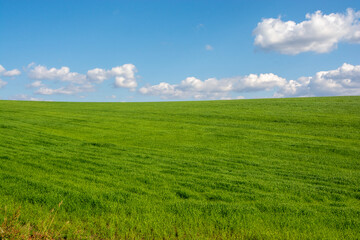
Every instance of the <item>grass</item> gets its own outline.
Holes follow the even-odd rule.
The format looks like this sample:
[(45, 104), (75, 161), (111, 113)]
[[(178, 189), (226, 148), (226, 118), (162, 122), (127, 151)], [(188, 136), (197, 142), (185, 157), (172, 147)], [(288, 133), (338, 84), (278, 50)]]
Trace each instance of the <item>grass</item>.
[[(29, 239), (39, 233), (39, 237), (77, 239), (309, 239), (360, 239), (360, 97), (331, 97), (323, 98), (270, 99), (225, 101), (143, 103), (75, 103), (0, 101), (0, 207), (8, 212), (0, 211), (0, 226), (15, 213), (15, 227)], [(50, 211), (56, 208), (56, 217)], [(21, 205), (21, 214), (16, 213)], [(56, 207), (62, 201), (61, 208)]]

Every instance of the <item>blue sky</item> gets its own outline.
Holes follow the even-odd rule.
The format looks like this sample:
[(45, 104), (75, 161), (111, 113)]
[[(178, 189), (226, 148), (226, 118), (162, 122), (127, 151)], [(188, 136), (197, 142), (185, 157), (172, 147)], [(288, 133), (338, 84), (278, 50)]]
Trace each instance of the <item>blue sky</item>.
[(35, 1), (0, 1), (0, 99), (72, 101), (154, 101), (286, 97), (352, 95), (360, 95), (360, 1), (199, 1)]

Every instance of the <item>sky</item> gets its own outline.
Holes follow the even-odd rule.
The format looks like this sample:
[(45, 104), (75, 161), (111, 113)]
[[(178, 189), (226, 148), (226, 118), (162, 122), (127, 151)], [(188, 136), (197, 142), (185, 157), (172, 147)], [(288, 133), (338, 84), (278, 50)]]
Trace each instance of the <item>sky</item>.
[(0, 100), (16, 100), (114, 102), (213, 100), (292, 97), (337, 96), (360, 95), (360, 0), (297, 1), (265, 1), (247, 0), (229, 1), (175, 0), (159, 1), (155, 0), (111, 1), (79, 1), (0, 0)]

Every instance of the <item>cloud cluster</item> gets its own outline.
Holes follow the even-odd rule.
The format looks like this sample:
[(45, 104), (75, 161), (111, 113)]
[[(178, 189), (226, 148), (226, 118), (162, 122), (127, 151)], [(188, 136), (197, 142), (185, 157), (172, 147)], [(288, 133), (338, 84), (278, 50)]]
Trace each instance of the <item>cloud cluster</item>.
[(310, 77), (302, 77), (297, 80), (291, 80), (285, 85), (276, 92), (274, 96), (277, 97), (286, 97), (309, 96), (339, 96), (360, 95), (360, 65), (353, 65), (345, 63), (342, 66), (334, 70), (324, 71), (317, 72), (314, 76)]
[[(47, 95), (60, 94), (70, 95), (78, 93), (85, 92), (94, 91), (94, 85), (90, 84), (86, 76), (86, 75), (75, 72), (71, 72), (69, 67), (53, 68), (49, 68), (49, 69), (45, 66), (40, 65), (34, 66), (34, 64), (30, 64), (30, 69), (28, 73), (29, 78), (36, 81), (33, 82), (27, 87), (38, 88), (35, 92), (35, 94)], [(61, 85), (65, 84), (65, 85), (55, 89), (49, 87), (44, 84), (44, 81), (53, 81), (59, 83)]]
[(284, 86), (286, 83), (285, 79), (271, 73), (265, 74), (252, 74), (245, 76), (241, 76), (237, 77), (220, 79), (212, 78), (203, 81), (194, 77), (189, 77), (177, 84), (171, 84), (164, 82), (157, 85), (143, 87), (139, 89), (139, 92), (146, 95), (152, 95), (159, 96), (165, 99), (175, 98), (211, 99), (222, 99), (229, 98), (231, 92), (251, 92), (268, 90), (267, 91)]
[[(96, 68), (88, 71), (87, 74), (82, 74), (75, 72), (71, 72), (69, 67), (54, 68), (50, 68), (40, 65), (34, 66), (32, 63), (29, 67), (28, 77), (35, 81), (27, 86), (29, 87), (38, 89), (34, 92), (37, 94), (47, 95), (60, 94), (71, 95), (84, 92), (90, 92), (95, 90), (95, 84), (99, 84), (108, 79), (115, 78), (114, 87), (130, 88), (132, 90), (136, 88), (137, 84), (135, 75), (136, 71), (136, 67), (132, 64), (126, 64), (112, 68), (111, 70)], [(43, 82), (51, 80), (63, 86), (56, 88), (50, 88)]]
[(252, 74), (245, 76), (239, 76), (231, 78), (218, 79), (212, 78), (203, 81), (194, 77), (189, 77), (177, 84), (173, 84), (162, 82), (160, 84), (149, 86), (145, 86), (139, 89), (140, 94), (158, 96), (164, 99), (227, 99), (231, 98), (232, 94), (266, 91), (273, 94), (274, 97), (289, 97), (312, 96), (333, 96), (360, 95), (360, 65), (356, 66), (344, 63), (342, 66), (334, 70), (325, 71), (321, 71), (310, 77), (302, 77), (296, 80), (287, 80), (272, 73), (260, 74)]
[(333, 13), (326, 15), (319, 11), (312, 14), (306, 14), (306, 20), (299, 23), (292, 21), (282, 21), (281, 18), (267, 18), (262, 20), (253, 31), (255, 38), (254, 44), (259, 47), (265, 50), (277, 51), (283, 54), (287, 54), (294, 55), (303, 52), (327, 53), (336, 48), (339, 42), (360, 43), (360, 24), (359, 20), (360, 16), (360, 11), (356, 12), (349, 8), (345, 14), (339, 13)]
[[(22, 73), (17, 69), (15, 69), (7, 71), (1, 64), (0, 66), (0, 76), (7, 77), (14, 77), (19, 75)], [(5, 87), (3, 86), (7, 85), (7, 82), (1, 79), (0, 80), (0, 88)]]
[(87, 77), (92, 81), (97, 83), (101, 83), (105, 80), (112, 78), (116, 78), (115, 79), (114, 87), (120, 87), (133, 89), (137, 87), (137, 82), (135, 76), (136, 71), (137, 73), (136, 67), (132, 64), (123, 64), (125, 65), (115, 67), (109, 70), (108, 70), (97, 68), (90, 70), (87, 73)]
[(52, 68), (48, 69), (44, 66), (40, 65), (34, 67), (30, 70), (28, 74), (29, 78), (39, 80), (56, 80), (66, 82), (76, 83), (80, 84), (85, 82), (86, 81), (86, 77), (85, 75), (74, 72), (70, 72), (70, 68), (68, 67), (61, 67), (60, 69)]

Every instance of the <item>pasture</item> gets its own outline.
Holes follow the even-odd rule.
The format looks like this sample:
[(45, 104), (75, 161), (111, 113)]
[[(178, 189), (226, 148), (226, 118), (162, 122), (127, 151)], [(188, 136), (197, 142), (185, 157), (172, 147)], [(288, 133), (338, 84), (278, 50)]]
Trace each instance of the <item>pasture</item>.
[[(92, 103), (0, 101), (0, 227), (6, 228), (5, 219), (9, 221), (20, 205), (20, 214), (16, 221), (17, 227), (24, 236), (52, 233), (52, 237), (74, 239), (360, 239), (360, 97), (324, 97), (320, 98), (266, 99), (246, 100), (142, 103)], [(0, 240), (6, 234), (0, 232)]]

